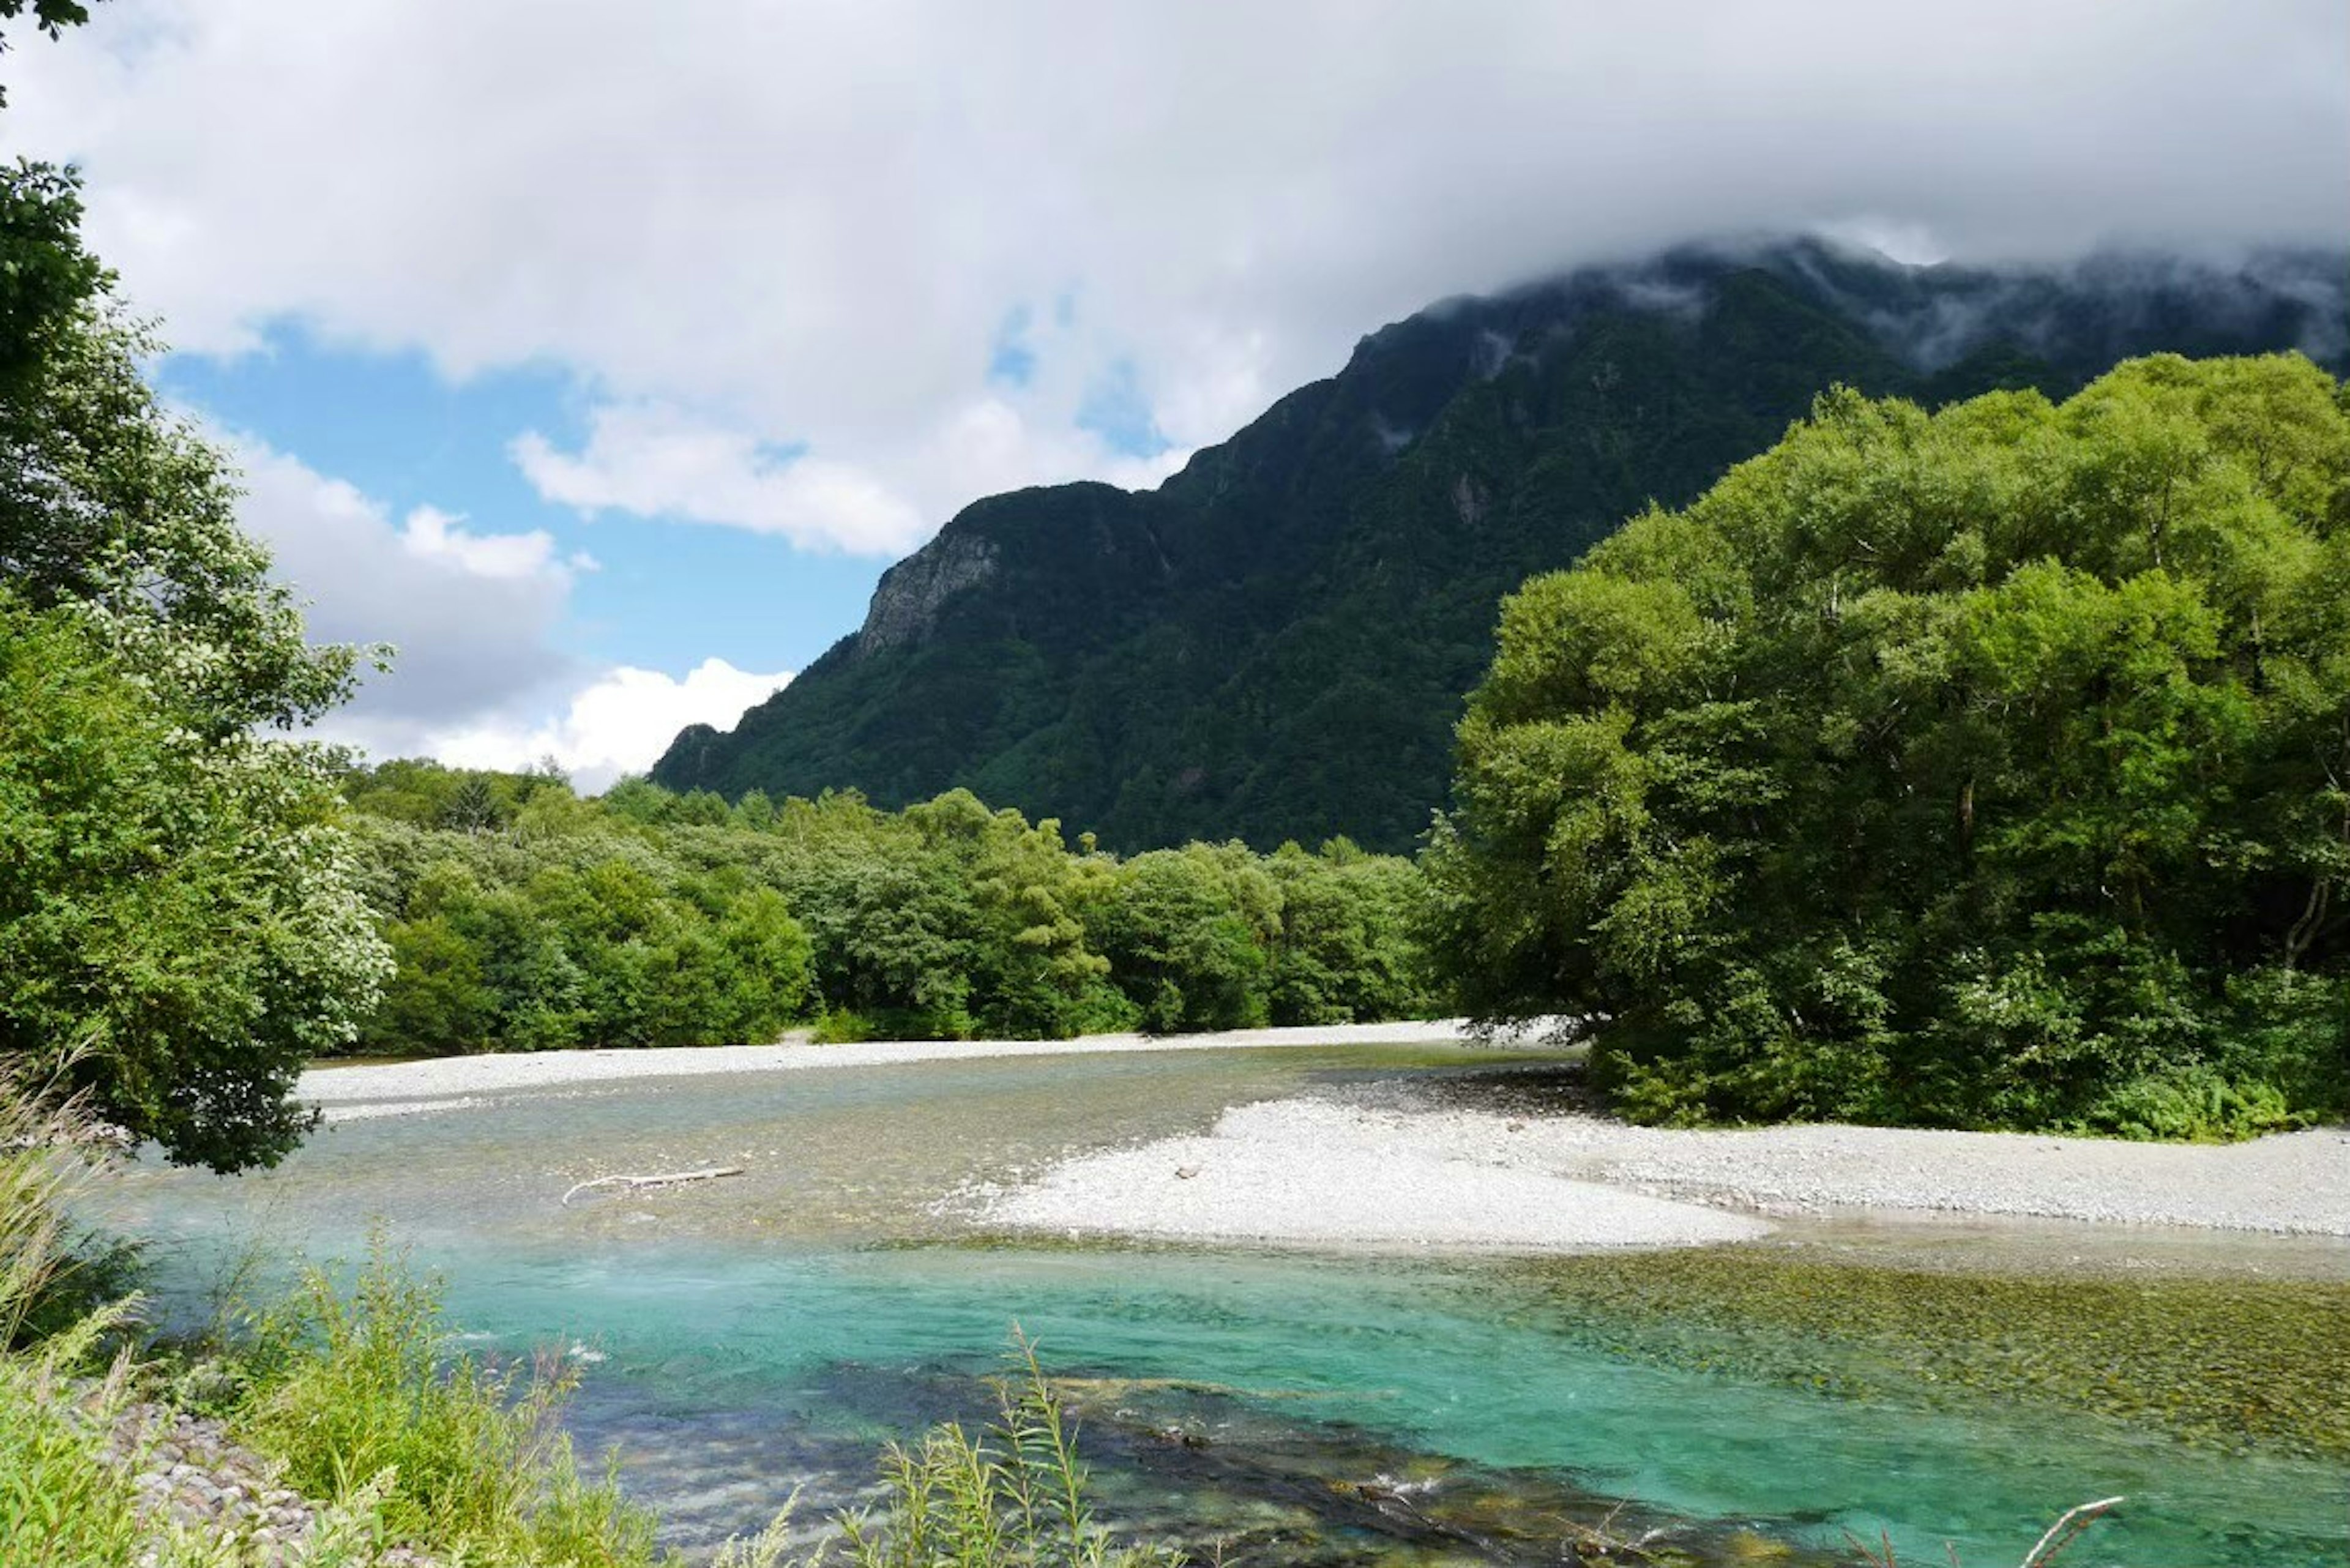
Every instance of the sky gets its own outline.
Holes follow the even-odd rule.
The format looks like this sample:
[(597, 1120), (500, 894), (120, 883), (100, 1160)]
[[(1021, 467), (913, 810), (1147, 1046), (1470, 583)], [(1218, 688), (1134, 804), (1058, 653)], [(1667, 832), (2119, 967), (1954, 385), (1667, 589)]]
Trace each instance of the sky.
[(87, 174), (88, 238), (172, 344), (157, 383), (244, 472), (246, 526), (270, 542), (319, 639), (393, 643), (399, 657), (327, 731), (375, 754), (516, 767), (551, 755), (590, 790), (648, 765), (685, 722), (723, 726), (858, 625), (879, 572), (982, 494), (1079, 477), (1150, 485), (1295, 386), (1339, 369), (1356, 338), (1431, 301), (1706, 236), (1825, 232), (1910, 260), (2047, 261), (2116, 243), (2224, 254), (2260, 244), (2350, 244), (2350, 8), (2337, 0), (1780, 0), (1097, 4), (739, 0), (109, 0), (59, 43), (12, 28), (0, 153), (76, 161)]

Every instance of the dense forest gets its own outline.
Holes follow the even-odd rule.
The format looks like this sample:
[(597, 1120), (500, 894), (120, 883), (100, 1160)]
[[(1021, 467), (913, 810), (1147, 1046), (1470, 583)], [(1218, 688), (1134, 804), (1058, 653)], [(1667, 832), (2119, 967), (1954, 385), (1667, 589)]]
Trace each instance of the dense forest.
[(2002, 387), (2067, 395), (2126, 356), (2164, 349), (2207, 355), (2303, 348), (2342, 369), (2345, 263), (2340, 256), (2271, 256), (2226, 271), (2163, 259), (2110, 257), (2065, 271), (1922, 269), (1804, 241), (1745, 249), (1692, 248), (1485, 298), (1448, 301), (1367, 337), (1336, 377), (1301, 388), (1151, 493), (1078, 483), (996, 496), (973, 504), (882, 580), (864, 625), (725, 734), (700, 727), (681, 734), (652, 774), (671, 788), (805, 794), (853, 786), (886, 806), (965, 786), (990, 802), (1090, 827), (1119, 851), (1234, 836), (1261, 847), (1344, 835), (1377, 850), (1410, 853), (1445, 794), (1461, 701), (1492, 659), (1495, 604), (1531, 575), (1568, 566), (1648, 504), (1686, 505), (1733, 463), (1768, 449), (1832, 384), (1937, 404)]
[(364, 888), (398, 966), (358, 1044), (387, 1053), (745, 1043), (815, 1022), (822, 1038), (1052, 1037), (1136, 1028), (1159, 1032), (1365, 1021), (1425, 1014), (1432, 1005), (1416, 905), (1420, 877), (1409, 861), (1367, 855), (1343, 840), (1259, 857), (1238, 845), (1195, 844), (1121, 860), (960, 791), (890, 814), (849, 794), (773, 802), (755, 793), (732, 805), (707, 792), (680, 796), (635, 779), (583, 801), (554, 773), (499, 775), (396, 761), (348, 776)]
[(2350, 393), (2301, 358), (2193, 361), (2165, 356), (2127, 363), (2058, 407), (2034, 392), (1998, 393), (1934, 412), (1839, 390), (1769, 454), (1740, 466), (1686, 511), (1649, 510), (1571, 571), (1534, 578), (1503, 606), (1498, 657), (1461, 723), (1456, 804), (1427, 856), (1440, 911), (1435, 946), (1455, 993), (1490, 1018), (1571, 1012), (1595, 1018), (1598, 1075), (1633, 1116), (1672, 1120), (1829, 1119), (1982, 1127), (2070, 1127), (2144, 1136), (2241, 1135), (2350, 1107)]

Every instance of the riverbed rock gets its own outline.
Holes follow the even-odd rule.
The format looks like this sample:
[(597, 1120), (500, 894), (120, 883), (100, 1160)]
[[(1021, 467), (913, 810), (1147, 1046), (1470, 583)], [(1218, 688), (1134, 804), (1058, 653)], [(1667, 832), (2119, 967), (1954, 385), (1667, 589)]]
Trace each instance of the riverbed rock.
[[(281, 1466), (234, 1439), (221, 1421), (144, 1401), (121, 1407), (112, 1414), (105, 1454), (109, 1462), (130, 1470), (144, 1520), (157, 1540), (141, 1562), (156, 1560), (163, 1536), (176, 1529), (208, 1542), (236, 1541), (246, 1546), (254, 1568), (300, 1568), (310, 1561), (320, 1532), (329, 1523), (329, 1509), (281, 1485)], [(440, 1559), (411, 1548), (390, 1544), (373, 1558), (376, 1568), (443, 1568)], [(95, 1385), (85, 1395), (95, 1399)]]

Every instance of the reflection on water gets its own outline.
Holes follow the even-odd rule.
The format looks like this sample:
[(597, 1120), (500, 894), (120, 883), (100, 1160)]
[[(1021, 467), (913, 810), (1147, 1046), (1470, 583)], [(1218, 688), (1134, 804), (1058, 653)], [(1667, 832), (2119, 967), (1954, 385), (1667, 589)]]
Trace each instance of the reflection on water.
[[(1954, 1393), (1938, 1378), (1981, 1321), (1942, 1311), (1881, 1333), (1831, 1334), (1783, 1299), (1890, 1303), (1937, 1286), (1877, 1268), (1848, 1228), (1762, 1250), (1679, 1260), (1456, 1261), (1159, 1248), (1003, 1245), (959, 1235), (930, 1201), (970, 1180), (1003, 1179), (1074, 1148), (1203, 1127), (1226, 1104), (1290, 1093), (1329, 1074), (1468, 1073), (1455, 1052), (1357, 1049), (979, 1061), (660, 1083), (520, 1096), (493, 1108), (338, 1126), (272, 1175), (230, 1180), (137, 1167), (108, 1196), (122, 1223), (182, 1240), (166, 1282), (198, 1287), (223, 1249), (258, 1231), (317, 1255), (351, 1251), (372, 1220), (450, 1275), (452, 1314), (506, 1346), (580, 1340), (602, 1350), (573, 1417), (584, 1444), (619, 1449), (629, 1484), (660, 1502), (688, 1543), (752, 1527), (801, 1481), (813, 1507), (856, 1497), (879, 1439), (974, 1411), (1016, 1319), (1088, 1417), (1087, 1449), (1122, 1517), (1233, 1541), (1235, 1562), (1558, 1562), (1572, 1532), (1632, 1498), (1618, 1525), (1672, 1529), (1669, 1545), (1705, 1563), (1826, 1549), (1887, 1527), (1906, 1558), (1939, 1561), (1947, 1537), (1974, 1563), (2012, 1561), (2063, 1507), (2121, 1490), (2132, 1503), (2074, 1554), (2081, 1563), (2338, 1563), (2350, 1555), (2342, 1463), (2290, 1443), (2181, 1443), (2154, 1411), (2126, 1422), (2012, 1380)], [(2239, 1292), (2270, 1332), (2317, 1335), (2304, 1357), (2350, 1359), (2350, 1288), (2312, 1282), (2282, 1330), (2261, 1281), (2145, 1281), (2142, 1289)], [(743, 1179), (562, 1209), (559, 1195), (587, 1177), (725, 1163), (749, 1167)], [(2158, 1365), (2241, 1365), (2227, 1314), (2197, 1310)], [(2139, 1337), (2165, 1333), (2160, 1303), (2126, 1325)], [(2238, 1260), (2267, 1256), (2250, 1240), (2223, 1244)], [(2070, 1379), (2094, 1349), (2061, 1348)]]

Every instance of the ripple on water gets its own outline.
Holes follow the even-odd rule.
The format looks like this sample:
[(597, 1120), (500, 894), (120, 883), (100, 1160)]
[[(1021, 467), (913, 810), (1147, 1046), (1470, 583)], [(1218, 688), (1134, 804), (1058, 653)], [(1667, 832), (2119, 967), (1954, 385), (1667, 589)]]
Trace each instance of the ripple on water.
[[(1890, 1530), (1905, 1558), (1939, 1561), (1947, 1535), (1976, 1563), (2015, 1560), (2054, 1512), (2092, 1495), (2135, 1493), (2080, 1562), (2340, 1563), (2343, 1397), (2324, 1375), (2350, 1361), (2341, 1283), (2042, 1270), (2016, 1248), (1796, 1226), (1794, 1247), (1541, 1262), (1286, 1256), (1193, 1248), (971, 1246), (929, 1206), (941, 1191), (1037, 1168), (1070, 1149), (1201, 1129), (1227, 1104), (1294, 1093), (1323, 1075), (1411, 1072), (1476, 1058), (1379, 1049), (962, 1062), (524, 1096), (495, 1107), (334, 1127), (273, 1174), (231, 1180), (140, 1167), (115, 1185), (108, 1203), (127, 1225), (191, 1242), (164, 1260), (168, 1287), (199, 1289), (236, 1238), (259, 1232), (275, 1250), (350, 1254), (374, 1220), (451, 1275), (452, 1316), (498, 1346), (577, 1342), (600, 1352), (573, 1418), (588, 1446), (619, 1445), (629, 1483), (670, 1510), (681, 1540), (750, 1528), (800, 1480), (816, 1509), (861, 1495), (878, 1440), (969, 1409), (1014, 1319), (1038, 1335), (1053, 1369), (1097, 1380), (1076, 1389), (1109, 1493), (1125, 1516), (1151, 1525), (1213, 1525), (1287, 1561), (1557, 1560), (1565, 1527), (1626, 1496), (1709, 1562)], [(565, 1210), (554, 1199), (586, 1176), (745, 1163), (740, 1180)]]

